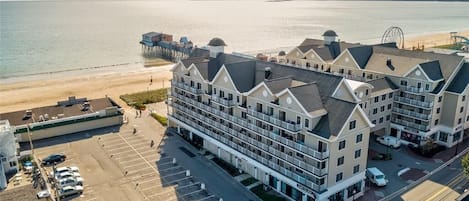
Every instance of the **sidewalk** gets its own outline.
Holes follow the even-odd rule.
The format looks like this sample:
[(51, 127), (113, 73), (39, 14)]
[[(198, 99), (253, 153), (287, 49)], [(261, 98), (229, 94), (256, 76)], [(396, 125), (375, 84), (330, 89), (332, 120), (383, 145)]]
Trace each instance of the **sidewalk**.
[[(444, 162), (448, 161), (449, 160), (465, 149), (469, 147), (469, 137), (466, 137), (464, 140), (457, 145), (454, 146), (438, 153), (432, 158), (435, 160), (441, 160)], [(457, 151), (456, 149), (457, 147)]]

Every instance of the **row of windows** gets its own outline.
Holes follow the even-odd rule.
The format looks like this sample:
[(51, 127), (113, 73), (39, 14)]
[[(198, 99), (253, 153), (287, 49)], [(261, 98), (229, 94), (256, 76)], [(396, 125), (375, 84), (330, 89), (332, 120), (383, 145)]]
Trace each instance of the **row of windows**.
[[(343, 178), (343, 172), (341, 172), (337, 174), (336, 177), (336, 182), (338, 182), (342, 180)], [(353, 168), (353, 174), (354, 174), (358, 173), (360, 169), (360, 165), (355, 165)]]
[[(346, 140), (343, 140), (339, 142), (339, 145), (338, 150), (341, 150), (345, 148), (346, 146)], [(363, 141), (363, 133), (362, 135), (361, 133), (357, 135), (356, 138), (356, 143), (359, 143)]]
[[(342, 156), (338, 158), (337, 161), (337, 166), (343, 165), (344, 163), (344, 156)], [(359, 158), (361, 155), (361, 149), (359, 149), (355, 151), (354, 156), (355, 159)]]
[[(384, 112), (386, 109), (386, 107), (385, 106), (381, 106), (380, 108), (380, 112)], [(373, 108), (373, 114), (377, 114), (378, 112), (378, 108)], [(391, 110), (392, 106), (392, 104), (388, 104), (387, 106), (387, 110)]]
[[(384, 117), (380, 117), (379, 119), (379, 123), (383, 123), (384, 121)], [(387, 115), (386, 117), (386, 121), (389, 121), (390, 119), (390, 115)], [(372, 123), (375, 124), (377, 123), (377, 120), (372, 120)]]
[[(386, 100), (386, 96), (387, 97), (390, 99), (392, 99), (393, 95), (392, 91), (391, 93), (387, 94), (381, 95), (381, 99), (382, 101)], [(379, 101), (379, 96), (375, 96), (377, 97), (374, 97), (374, 101), (375, 103)]]
[[(405, 80), (401, 80), (400, 84), (402, 85), (400, 86), (407, 86), (408, 84), (409, 83)], [(425, 84), (425, 90), (430, 90), (430, 86), (429, 84)], [(417, 84), (417, 88), (422, 88), (422, 83), (418, 82)]]

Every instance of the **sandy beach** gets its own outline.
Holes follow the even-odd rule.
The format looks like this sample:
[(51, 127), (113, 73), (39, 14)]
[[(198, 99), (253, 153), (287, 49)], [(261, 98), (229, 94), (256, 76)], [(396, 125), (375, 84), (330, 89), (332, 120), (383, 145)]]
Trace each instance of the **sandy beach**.
[[(166, 87), (170, 85), (171, 74), (170, 70), (173, 65), (167, 65), (158, 67), (146, 68), (140, 63), (136, 63), (111, 69), (70, 72), (48, 75), (42, 75), (34, 77), (21, 77), (4, 79), (0, 79), (0, 113), (19, 110), (23, 110), (29, 108), (56, 104), (57, 100), (63, 100), (70, 96), (93, 98), (99, 98), (108, 95), (124, 107), (127, 107), (119, 98), (120, 94), (130, 93)], [(418, 44), (423, 44), (428, 47), (450, 43), (449, 32), (445, 33), (439, 33), (409, 37), (406, 41), (406, 47), (416, 46)], [(463, 35), (469, 37), (469, 30), (458, 32), (458, 35)], [(153, 77), (153, 84), (150, 86), (150, 77)]]
[[(173, 65), (168, 65), (149, 68), (144, 68), (142, 63), (138, 65), (124, 66), (122, 67), (132, 67), (128, 69), (115, 69), (111, 72), (86, 72), (88, 73), (79, 72), (69, 73), (65, 75), (62, 73), (55, 75), (44, 75), (31, 81), (18, 81), (19, 79), (7, 82), (0, 80), (0, 105), (0, 113), (25, 109), (39, 106), (54, 105), (59, 100), (64, 100), (71, 96), (93, 98), (101, 98), (107, 95), (114, 99), (122, 106), (126, 106), (124, 102), (119, 99), (119, 95), (127, 93), (156, 89), (170, 86), (169, 81), (171, 77), (170, 69)], [(151, 76), (154, 84), (150, 85)]]
[[(450, 37), (449, 31), (447, 32), (442, 32), (429, 34), (415, 35), (408, 36), (405, 40), (405, 48), (408, 49), (413, 49), (411, 48), (424, 45), (426, 49), (427, 48), (435, 46), (444, 45), (453, 43), (453, 42)], [(458, 30), (457, 35), (463, 36), (469, 38), (469, 30), (462, 30), (464, 31), (459, 31)]]

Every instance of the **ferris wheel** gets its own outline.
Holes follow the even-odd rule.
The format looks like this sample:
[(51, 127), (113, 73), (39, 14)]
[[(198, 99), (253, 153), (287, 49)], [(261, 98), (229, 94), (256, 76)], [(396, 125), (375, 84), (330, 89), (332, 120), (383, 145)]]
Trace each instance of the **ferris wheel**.
[(400, 48), (404, 49), (404, 35), (403, 31), (400, 27), (392, 26), (393, 27), (389, 27), (384, 33), (381, 39), (381, 43), (392, 43), (394, 42), (398, 48)]

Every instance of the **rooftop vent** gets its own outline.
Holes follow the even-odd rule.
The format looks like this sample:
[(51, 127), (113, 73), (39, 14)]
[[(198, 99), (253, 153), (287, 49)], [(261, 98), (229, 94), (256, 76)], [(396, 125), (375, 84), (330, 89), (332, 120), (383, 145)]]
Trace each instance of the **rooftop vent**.
[(265, 79), (269, 79), (271, 77), (272, 71), (271, 73), (271, 68), (270, 67), (266, 67), (264, 70), (264, 77)]
[(387, 58), (386, 62), (386, 66), (393, 71), (395, 70), (395, 68), (392, 64), (392, 60), (389, 58)]
[(90, 103), (87, 101), (83, 103), (82, 106), (82, 111), (85, 111), (89, 110), (90, 106)]
[(23, 120), (26, 120), (31, 118), (32, 116), (32, 110), (26, 110), (24, 116), (23, 115)]

